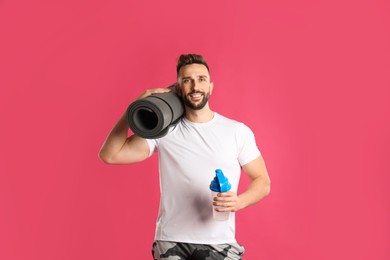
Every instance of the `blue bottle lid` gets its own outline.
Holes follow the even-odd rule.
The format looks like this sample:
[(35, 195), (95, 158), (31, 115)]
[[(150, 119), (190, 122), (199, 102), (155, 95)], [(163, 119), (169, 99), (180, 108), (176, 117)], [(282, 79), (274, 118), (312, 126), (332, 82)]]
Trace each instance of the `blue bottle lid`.
[(227, 177), (225, 176), (224, 175), (221, 169), (216, 169), (215, 171), (216, 175), (210, 184), (210, 189), (215, 192), (226, 192), (230, 190), (231, 189), (231, 185), (229, 182)]

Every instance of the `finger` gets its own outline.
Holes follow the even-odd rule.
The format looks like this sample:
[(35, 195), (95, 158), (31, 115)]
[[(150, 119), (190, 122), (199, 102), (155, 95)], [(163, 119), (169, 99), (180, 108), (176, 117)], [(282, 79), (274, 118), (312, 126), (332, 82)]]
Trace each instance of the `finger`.
[(137, 100), (142, 99), (154, 94), (166, 93), (171, 91), (171, 89), (167, 88), (158, 88), (156, 89), (149, 89), (145, 90), (145, 92), (140, 96), (135, 100)]
[(216, 195), (219, 197), (231, 197), (236, 196), (236, 193), (232, 192), (221, 192)]
[(231, 199), (225, 199), (227, 198), (224, 199), (214, 200), (213, 204), (217, 205), (218, 206), (228, 206), (232, 204), (233, 202), (233, 204), (237, 204), (238, 203), (238, 199), (235, 198)]
[(218, 198), (214, 198), (214, 202), (219, 203), (228, 203), (233, 202), (235, 203), (239, 200), (235, 197), (223, 197), (225, 198), (220, 197)]
[(218, 201), (222, 202), (227, 201), (225, 202), (236, 201), (238, 200), (238, 198), (235, 194), (234, 196), (233, 196), (217, 197), (219, 196), (214, 197), (214, 201)]
[(234, 212), (236, 211), (235, 207), (222, 207), (220, 208), (215, 208), (215, 211), (220, 212)]
[(224, 207), (235, 207), (233, 206), (237, 205), (237, 201), (215, 201), (217, 202), (213, 202), (214, 207), (215, 206)]
[(172, 90), (169, 88), (158, 88), (156, 89), (149, 90), (153, 93), (162, 93), (169, 92)]
[(170, 92), (171, 90), (167, 88), (159, 88), (157, 89), (150, 89), (145, 91), (144, 96), (147, 96), (155, 94)]

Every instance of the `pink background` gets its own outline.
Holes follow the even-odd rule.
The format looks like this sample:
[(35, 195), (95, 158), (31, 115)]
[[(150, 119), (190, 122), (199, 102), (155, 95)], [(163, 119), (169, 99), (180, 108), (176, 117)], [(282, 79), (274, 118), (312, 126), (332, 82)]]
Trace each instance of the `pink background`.
[[(271, 195), (261, 203), (238, 213), (237, 238), (247, 249), (245, 259), (291, 260), (390, 259), (390, 211), (389, 174), (390, 118), (390, 2), (385, 0), (325, 1), (217, 1), (213, 0), (201, 1), (18, 1), (2, 0), (0, 4), (0, 229), (0, 259), (8, 260), (37, 259), (41, 260), (96, 259), (150, 259), (159, 196), (156, 157), (137, 165), (117, 166), (104, 165), (98, 158), (97, 154), (108, 132), (131, 101), (147, 88), (164, 87), (175, 81), (175, 61), (181, 53), (202, 53), (209, 62), (215, 89), (210, 101), (211, 108), (224, 115), (242, 121), (252, 128), (267, 164), (272, 183)], [(240, 189), (245, 188), (249, 180), (243, 176)]]

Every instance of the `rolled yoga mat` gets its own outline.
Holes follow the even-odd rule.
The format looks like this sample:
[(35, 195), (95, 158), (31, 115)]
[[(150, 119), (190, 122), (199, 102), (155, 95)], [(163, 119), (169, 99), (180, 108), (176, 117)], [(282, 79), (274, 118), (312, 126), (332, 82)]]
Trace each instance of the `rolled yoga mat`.
[(138, 136), (148, 139), (153, 139), (162, 137), (168, 133), (169, 126), (175, 124), (180, 119), (184, 112), (184, 107), (182, 102), (175, 90), (175, 83), (167, 88), (171, 88), (171, 92), (157, 94), (153, 94), (149, 96), (131, 103), (127, 110), (127, 119), (129, 128)]

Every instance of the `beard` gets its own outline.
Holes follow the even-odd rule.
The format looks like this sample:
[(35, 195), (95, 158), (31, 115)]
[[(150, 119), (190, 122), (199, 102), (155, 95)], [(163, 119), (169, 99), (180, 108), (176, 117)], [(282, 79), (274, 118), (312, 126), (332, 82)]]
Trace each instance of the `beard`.
[[(188, 107), (194, 110), (199, 110), (203, 108), (204, 108), (208, 101), (210, 94), (210, 92), (205, 93), (203, 92), (198, 92), (194, 91), (186, 95), (182, 95), (181, 98), (184, 104)], [(194, 93), (198, 93), (202, 94), (202, 100), (197, 104), (191, 101), (190, 97), (189, 96)]]

